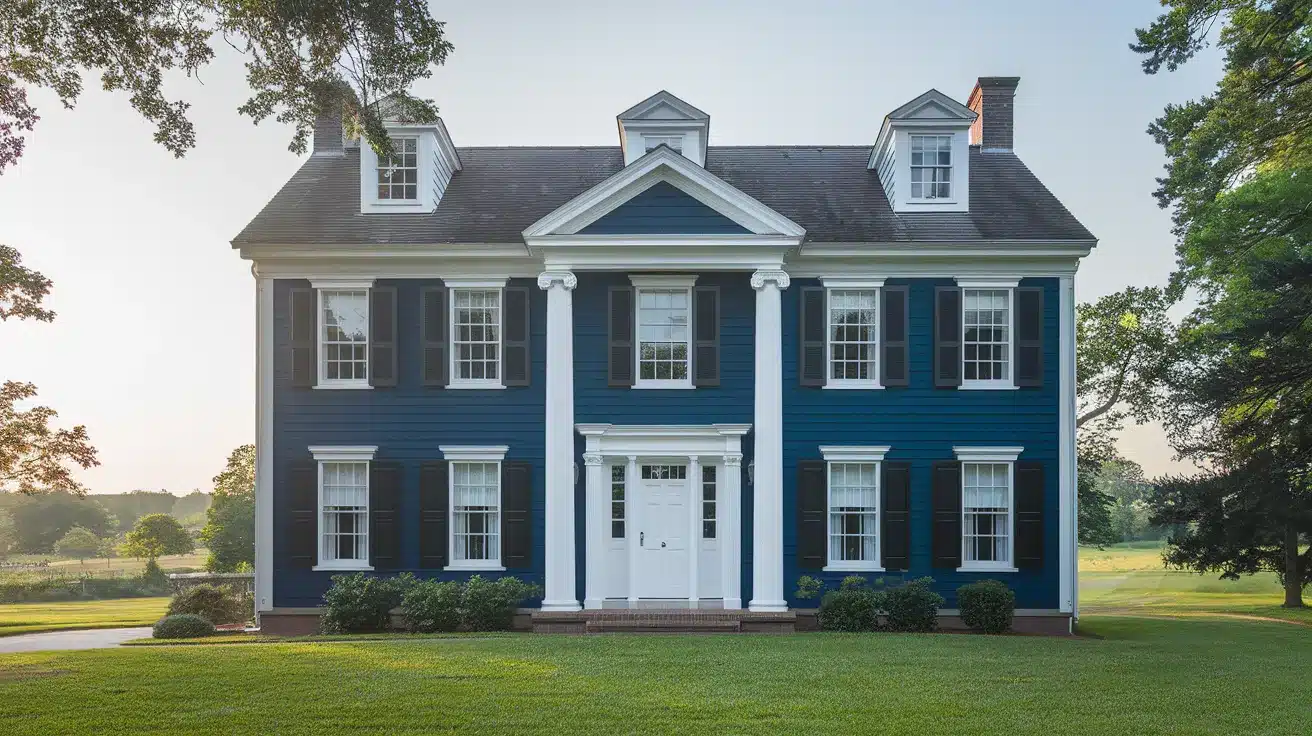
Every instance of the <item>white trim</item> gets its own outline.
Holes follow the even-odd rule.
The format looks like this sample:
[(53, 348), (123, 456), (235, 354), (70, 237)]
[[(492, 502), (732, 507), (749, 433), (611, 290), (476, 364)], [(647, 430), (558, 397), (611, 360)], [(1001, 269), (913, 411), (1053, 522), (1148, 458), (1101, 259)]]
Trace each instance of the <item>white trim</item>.
[(962, 384), (956, 388), (959, 390), (971, 391), (1000, 390), (1018, 390), (1020, 387), (1007, 380), (972, 380), (968, 382), (964, 378)]
[(317, 290), (368, 290), (373, 288), (375, 282), (374, 278), (362, 278), (311, 279), (311, 287)]
[(826, 462), (843, 462), (858, 463), (883, 462), (886, 454), (891, 448), (887, 446), (820, 446), (819, 450)]
[(783, 585), (783, 476), (782, 323), (781, 292), (790, 285), (790, 277), (783, 270), (763, 270), (753, 272), (750, 283), (756, 294), (754, 341), (754, 458), (755, 468), (753, 494), (753, 598), (749, 604), (750, 610), (776, 612), (787, 611)]
[[(339, 561), (321, 562), (311, 567), (312, 571), (372, 571), (375, 569), (371, 565), (365, 564), (360, 564), (356, 561), (350, 560), (345, 561)], [(320, 545), (322, 544), (322, 540), (320, 540)]]
[(956, 459), (962, 462), (977, 462), (988, 463), (1015, 462), (1025, 448), (1018, 446), (954, 446), (953, 449)]
[(255, 535), (255, 604), (256, 622), (258, 627), (261, 612), (274, 609), (273, 582), (274, 556), (274, 478), (273, 445), (274, 423), (274, 304), (275, 280), (261, 275), (253, 268), (256, 279), (256, 450), (255, 483), (256, 516)]
[[(883, 333), (882, 326), (882, 292), (884, 279), (857, 278), (853, 279), (822, 277), (825, 293), (824, 323), (825, 327), (825, 382), (822, 389), (870, 390), (884, 389), (881, 382)], [(873, 346), (874, 358), (873, 377), (866, 379), (833, 378), (833, 347), (834, 343), (831, 298), (833, 290), (864, 291), (874, 291), (874, 316), (875, 339)]]
[(351, 462), (372, 461), (377, 451), (378, 446), (309, 446), (308, 450), (316, 461)]
[[(340, 280), (338, 281), (310, 281), (314, 289), (316, 314), (314, 322), (315, 328), (315, 354), (316, 383), (312, 388), (329, 390), (352, 389), (371, 389), (372, 366), (370, 359), (372, 316), (372, 281), (356, 280)], [(366, 378), (330, 379), (326, 377), (326, 367), (324, 345), (325, 326), (322, 320), (325, 310), (324, 297), (326, 292), (364, 292), (365, 320), (364, 358)]]
[[(467, 561), (448, 565), (442, 568), (445, 571), (457, 572), (462, 571), (474, 572), (485, 571), (504, 571), (508, 569), (500, 564), (477, 564), (473, 561)], [(497, 524), (500, 528), (500, 519)], [(500, 540), (500, 532), (498, 532), (498, 537)]]
[(1074, 278), (1068, 275), (1059, 280), (1059, 427), (1058, 436), (1059, 500), (1058, 509), (1059, 543), (1059, 607), (1061, 611), (1071, 613), (1076, 620), (1079, 614), (1078, 599), (1078, 470), (1076, 436), (1076, 344)]
[(823, 275), (819, 277), (825, 288), (850, 289), (854, 290), (883, 289), (886, 279), (882, 277), (842, 276)]
[[(456, 559), (455, 552), (456, 524), (456, 474), (453, 467), (448, 467), (448, 531), (447, 536), (449, 564), (442, 569), (448, 571), (497, 571), (506, 569), (503, 565), (504, 535), (504, 519), (502, 475), (502, 459), (488, 459), (484, 457), (458, 457), (464, 450), (476, 455), (505, 455), (502, 446), (474, 447), (463, 448), (452, 446), (448, 448), (438, 447), (444, 454), (444, 459), (453, 464), (494, 464), (496, 468), (495, 475), (497, 488), (496, 525), (494, 533), (497, 541), (496, 559)], [(446, 454), (448, 449), (452, 452), (452, 457)]]
[[(445, 388), (458, 390), (481, 389), (505, 389), (504, 380), (505, 363), (504, 359), (505, 289), (506, 279), (497, 280), (451, 277), (443, 280), (448, 294), (447, 317), (447, 333), (450, 337), (450, 347), (448, 351), (448, 382)], [(460, 378), (458, 374), (458, 348), (461, 343), (456, 338), (456, 298), (459, 291), (497, 291), (497, 302), (496, 308), (498, 320), (497, 327), (497, 379)]]
[[(1019, 572), (1019, 569), (1013, 566), (1009, 563), (1002, 563), (995, 565), (987, 563), (977, 563), (964, 564), (956, 569), (957, 572), (974, 573), (1012, 573)], [(1014, 546), (1014, 540), (1010, 543)]]
[(509, 449), (507, 445), (491, 446), (475, 446), (443, 445), (438, 448), (446, 461), (467, 461), (476, 462), (480, 461), (497, 462), (503, 461)]
[(638, 288), (675, 289), (679, 288), (686, 289), (692, 289), (698, 278), (697, 274), (689, 275), (639, 274), (629, 274), (629, 279), (632, 285)]
[(510, 277), (494, 278), (471, 276), (445, 276), (442, 280), (448, 289), (462, 288), (475, 289), (503, 289), (507, 284)]
[[(577, 277), (566, 268), (546, 271), (539, 274), (537, 282), (539, 288), (546, 291), (546, 369), (544, 399), (544, 445), (545, 457), (544, 480), (544, 590), (543, 610), (576, 611), (580, 609), (576, 587), (576, 554), (574, 456), (574, 369), (573, 290), (577, 285)], [(590, 550), (596, 545), (584, 545)]]
[[(822, 568), (822, 572), (886, 572), (885, 568), (880, 565), (865, 562), (853, 561), (844, 561), (834, 564), (827, 564)], [(877, 556), (882, 552), (878, 549), (883, 540), (879, 540), (876, 545), (877, 549)], [(828, 545), (828, 538), (826, 542)]]
[[(830, 446), (820, 448), (825, 460), (826, 503), (825, 508), (826, 535), (825, 540), (825, 565), (821, 571), (854, 571), (883, 572), (882, 558), (883, 531), (882, 518), (882, 461), (889, 447), (840, 447)], [(832, 467), (834, 463), (873, 465), (875, 512), (875, 560), (851, 560), (831, 561), (829, 557), (834, 533), (833, 524)]]
[[(1016, 306), (1016, 288), (1020, 279), (956, 279), (960, 294), (961, 310), (959, 316), (961, 328), (961, 381), (958, 390), (1010, 390), (1020, 388), (1016, 383), (1016, 325), (1017, 321)], [(1007, 354), (1006, 359), (1007, 379), (969, 379), (965, 378), (966, 352), (966, 290), (983, 290), (1006, 291), (1007, 327)]]
[(372, 390), (374, 386), (353, 379), (349, 381), (342, 381), (332, 380), (314, 385), (311, 388), (315, 390)]
[(955, 278), (956, 286), (965, 289), (1013, 289), (1019, 286), (1020, 279), (1015, 277), (1005, 278), (968, 277), (966, 278)]
[[(635, 324), (634, 351), (635, 378), (632, 386), (633, 390), (694, 389), (692, 358), (694, 347), (694, 298), (693, 289), (697, 276), (677, 275), (652, 275), (632, 274), (629, 278), (635, 289), (634, 298), (634, 320)], [(679, 379), (641, 378), (642, 360), (642, 343), (641, 334), (642, 316), (641, 297), (643, 292), (650, 290), (671, 291), (680, 290), (686, 295), (687, 336), (685, 340), (685, 378)]]

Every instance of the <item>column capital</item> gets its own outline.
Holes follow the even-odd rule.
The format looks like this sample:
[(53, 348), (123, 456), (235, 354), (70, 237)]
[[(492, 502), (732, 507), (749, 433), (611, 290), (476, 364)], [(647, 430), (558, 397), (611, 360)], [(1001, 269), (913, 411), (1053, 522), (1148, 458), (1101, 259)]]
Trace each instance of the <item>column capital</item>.
[(790, 278), (788, 274), (782, 270), (772, 269), (762, 269), (754, 272), (751, 278), (750, 283), (753, 289), (760, 291), (770, 284), (781, 290), (786, 289), (790, 286)]
[(568, 291), (576, 288), (577, 284), (577, 278), (572, 272), (563, 270), (550, 270), (540, 273), (537, 279), (537, 284), (539, 288), (545, 291), (551, 289), (552, 286), (558, 285)]
[(729, 467), (740, 467), (743, 455), (734, 453), (736, 454), (729, 454), (725, 455), (724, 460), (725, 465)]
[(603, 456), (598, 453), (583, 453), (583, 459), (586, 466), (599, 466), (603, 464)]

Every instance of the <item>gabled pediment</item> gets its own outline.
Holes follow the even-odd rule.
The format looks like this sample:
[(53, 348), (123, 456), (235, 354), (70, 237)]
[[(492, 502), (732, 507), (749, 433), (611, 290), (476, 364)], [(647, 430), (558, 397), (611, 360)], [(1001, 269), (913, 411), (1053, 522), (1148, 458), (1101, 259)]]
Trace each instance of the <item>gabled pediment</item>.
[(972, 123), (978, 115), (961, 103), (934, 89), (931, 89), (896, 109), (887, 116), (888, 120), (895, 122), (923, 119), (934, 119)]
[(620, 121), (639, 120), (709, 120), (709, 115), (663, 89), (616, 116)]

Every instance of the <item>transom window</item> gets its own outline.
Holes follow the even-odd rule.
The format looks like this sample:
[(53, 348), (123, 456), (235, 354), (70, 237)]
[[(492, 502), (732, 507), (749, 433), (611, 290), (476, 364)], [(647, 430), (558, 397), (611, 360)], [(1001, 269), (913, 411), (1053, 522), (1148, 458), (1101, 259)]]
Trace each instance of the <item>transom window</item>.
[(828, 530), (829, 540), (828, 567), (838, 569), (879, 567), (878, 535), (878, 485), (879, 463), (829, 462), (828, 467)]
[(637, 290), (638, 360), (638, 385), (691, 385), (689, 363), (690, 349), (691, 290), (684, 288), (644, 288)]
[(625, 484), (626, 468), (622, 465), (612, 465), (611, 470), (611, 538), (616, 539), (623, 539), (625, 535)]
[(847, 382), (877, 383), (877, 305), (878, 289), (828, 289), (828, 316), (829, 384), (839, 384)]
[(715, 466), (703, 466), (702, 471), (702, 539), (715, 539), (717, 535), (717, 470)]
[(681, 465), (642, 465), (640, 471), (642, 480), (686, 480), (687, 476), (687, 466)]
[(1009, 382), (1011, 377), (1010, 356), (1010, 289), (962, 289), (963, 313), (963, 382)]
[(1010, 463), (962, 463), (963, 492), (963, 566), (1011, 567), (1011, 514), (1012, 496)]
[(321, 461), (319, 465), (320, 537), (319, 565), (324, 566), (363, 566), (368, 564), (368, 534), (369, 462), (337, 462)]
[(500, 537), (500, 462), (452, 462), (450, 466), (451, 480), (452, 529), (451, 558), (454, 565), (495, 567), (500, 565), (501, 542)]
[(365, 290), (336, 290), (320, 289), (319, 294), (321, 317), (320, 348), (320, 384), (345, 383), (368, 384), (368, 362), (369, 292)]
[(911, 199), (947, 199), (952, 197), (952, 149), (953, 135), (911, 135)]
[(455, 288), (451, 290), (453, 347), (452, 356), (452, 383), (483, 384), (500, 385), (501, 329), (501, 289), (487, 289)]
[(394, 154), (385, 158), (380, 158), (378, 165), (378, 200), (388, 200), (414, 201), (418, 199), (418, 139), (414, 137), (392, 137)]

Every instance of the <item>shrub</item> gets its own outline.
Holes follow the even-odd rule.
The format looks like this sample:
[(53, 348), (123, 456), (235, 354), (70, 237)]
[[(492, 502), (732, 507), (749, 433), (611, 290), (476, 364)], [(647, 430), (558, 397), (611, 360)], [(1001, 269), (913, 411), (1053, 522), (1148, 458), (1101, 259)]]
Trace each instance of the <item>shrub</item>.
[(474, 574), (465, 585), (462, 598), (462, 622), (467, 629), (475, 631), (507, 630), (511, 628), (515, 611), (519, 603), (526, 598), (540, 595), (541, 591), (537, 586), (525, 583), (513, 577), (503, 577), (493, 581)]
[(416, 583), (413, 576), (407, 573), (392, 577), (376, 577), (359, 573), (332, 576), (332, 586), (324, 595), (325, 606), (320, 625), (325, 633), (347, 633), (383, 631), (390, 628), (390, 611), (400, 605), (406, 591)]
[(1015, 606), (1015, 593), (1001, 581), (989, 579), (961, 586), (957, 590), (957, 598), (962, 620), (972, 630), (988, 634), (1002, 634), (1011, 628)]
[(824, 587), (824, 583), (820, 580), (812, 576), (806, 575), (798, 577), (797, 584), (797, 588), (795, 592), (795, 597), (803, 600), (815, 598), (819, 596)]
[(242, 601), (229, 590), (208, 584), (201, 584), (189, 588), (175, 595), (171, 601), (168, 610), (168, 615), (183, 614), (194, 614), (202, 617), (215, 624), (243, 623), (249, 619), (249, 612)]
[(454, 581), (444, 582), (425, 580), (416, 583), (405, 592), (400, 605), (400, 613), (408, 631), (426, 633), (457, 630), (461, 622), (461, 612), (462, 598), (464, 592), (462, 584)]
[(167, 576), (154, 559), (149, 559), (143, 571), (139, 580), (143, 588), (150, 590), (159, 590), (162, 594), (167, 592), (169, 588), (169, 582)]
[(153, 638), (160, 639), (176, 639), (195, 638), (213, 635), (215, 631), (215, 625), (208, 620), (198, 615), (187, 613), (168, 615), (158, 621), (153, 628)]
[(844, 580), (844, 587), (839, 590), (826, 593), (822, 599), (819, 611), (819, 620), (822, 630), (831, 631), (854, 632), (873, 631), (877, 628), (883, 593), (868, 589), (862, 585), (848, 585)]
[(933, 578), (926, 577), (908, 581), (902, 585), (883, 592), (883, 605), (889, 630), (901, 632), (931, 632), (937, 630), (937, 611), (945, 602), (943, 597), (932, 590)]

